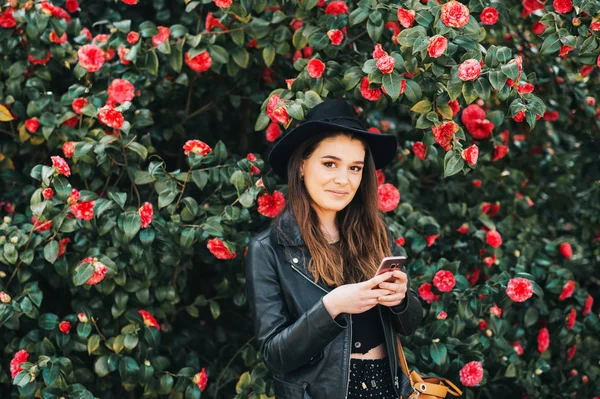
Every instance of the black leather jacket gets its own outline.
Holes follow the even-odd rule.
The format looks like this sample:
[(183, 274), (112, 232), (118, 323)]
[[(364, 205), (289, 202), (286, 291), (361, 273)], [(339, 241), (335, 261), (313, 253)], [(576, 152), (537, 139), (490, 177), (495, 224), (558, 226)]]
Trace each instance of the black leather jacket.
[[(273, 372), (275, 395), (277, 399), (342, 399), (347, 397), (349, 381), (352, 325), (350, 315), (343, 313), (333, 319), (325, 307), (321, 298), (331, 290), (324, 282), (315, 283), (307, 268), (310, 255), (302, 239), (299, 228), (291, 210), (286, 210), (280, 219), (267, 229), (257, 234), (249, 244), (246, 259), (246, 272), (248, 299), (254, 324), (254, 328), (264, 363)], [(409, 284), (406, 299), (396, 308), (378, 305), (384, 330), (390, 369), (397, 394), (406, 398), (412, 391), (407, 378), (402, 372), (398, 361), (395, 334), (410, 335), (416, 330), (422, 320), (422, 308), (418, 296)], [(394, 240), (390, 239), (393, 254), (398, 256), (398, 247)]]

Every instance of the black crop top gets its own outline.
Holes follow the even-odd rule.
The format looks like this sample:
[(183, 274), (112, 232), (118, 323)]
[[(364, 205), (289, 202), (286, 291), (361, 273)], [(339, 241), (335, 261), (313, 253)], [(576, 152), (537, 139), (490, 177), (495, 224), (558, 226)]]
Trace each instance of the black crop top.
[(377, 305), (367, 311), (359, 314), (354, 314), (350, 315), (352, 318), (352, 346), (351, 353), (360, 353), (365, 354), (371, 349), (386, 341), (381, 321), (379, 314), (378, 305)]

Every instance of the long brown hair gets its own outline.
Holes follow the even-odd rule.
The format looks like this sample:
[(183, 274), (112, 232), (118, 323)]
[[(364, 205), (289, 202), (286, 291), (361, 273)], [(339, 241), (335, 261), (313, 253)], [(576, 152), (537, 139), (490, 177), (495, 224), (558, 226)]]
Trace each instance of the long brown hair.
[[(348, 132), (329, 132), (306, 139), (296, 150), (288, 161), (288, 187), (285, 210), (291, 209), (298, 224), (303, 240), (311, 255), (308, 268), (317, 283), (321, 279), (330, 286), (337, 286), (347, 283), (356, 283), (373, 277), (382, 258), (391, 254), (385, 221), (378, 208), (378, 185), (375, 166), (368, 144), (358, 135)], [(309, 158), (324, 139), (341, 136), (345, 135), (351, 139), (361, 141), (365, 148), (365, 162), (361, 182), (355, 196), (347, 206), (336, 214), (336, 222), (339, 232), (340, 242), (331, 246), (322, 232), (317, 214), (311, 206), (311, 198), (300, 177), (301, 160)]]

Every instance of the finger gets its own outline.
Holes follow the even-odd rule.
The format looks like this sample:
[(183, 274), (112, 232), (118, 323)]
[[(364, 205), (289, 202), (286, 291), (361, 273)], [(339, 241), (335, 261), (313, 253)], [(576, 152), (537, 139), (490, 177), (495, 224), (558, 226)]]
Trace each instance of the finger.
[(370, 299), (374, 298), (376, 299), (380, 297), (387, 296), (391, 294), (394, 294), (394, 291), (392, 291), (385, 289), (373, 289), (368, 291), (365, 297), (366, 299)]
[(399, 294), (397, 295), (391, 295), (379, 298), (377, 303), (384, 304), (390, 306), (394, 306), (401, 303), (404, 299), (405, 296), (403, 294)]
[(371, 279), (366, 281), (368, 288), (372, 288), (376, 286), (380, 283), (392, 277), (392, 272), (386, 272), (384, 273), (376, 276)]
[(400, 288), (402, 284), (398, 283), (395, 283), (383, 282), (379, 284), (379, 288), (384, 289), (386, 289), (392, 291), (398, 291)]
[(399, 270), (394, 270), (392, 273), (393, 277), (403, 280), (403, 279), (407, 279), (407, 275), (406, 273)]

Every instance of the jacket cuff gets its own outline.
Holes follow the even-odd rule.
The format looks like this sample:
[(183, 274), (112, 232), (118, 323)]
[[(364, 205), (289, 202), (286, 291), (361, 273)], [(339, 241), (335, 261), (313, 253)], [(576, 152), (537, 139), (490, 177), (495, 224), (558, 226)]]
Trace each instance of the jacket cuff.
[(408, 309), (408, 305), (410, 296), (411, 296), (409, 292), (407, 290), (407, 294), (404, 299), (399, 305), (390, 307), (391, 312), (396, 315), (398, 315), (402, 314)]
[(310, 312), (313, 316), (311, 319), (313, 326), (319, 331), (323, 333), (322, 335), (326, 335), (331, 334), (335, 336), (345, 329), (348, 325), (348, 324), (343, 314), (339, 315), (334, 319), (328, 311), (323, 302), (323, 298), (322, 296)]

